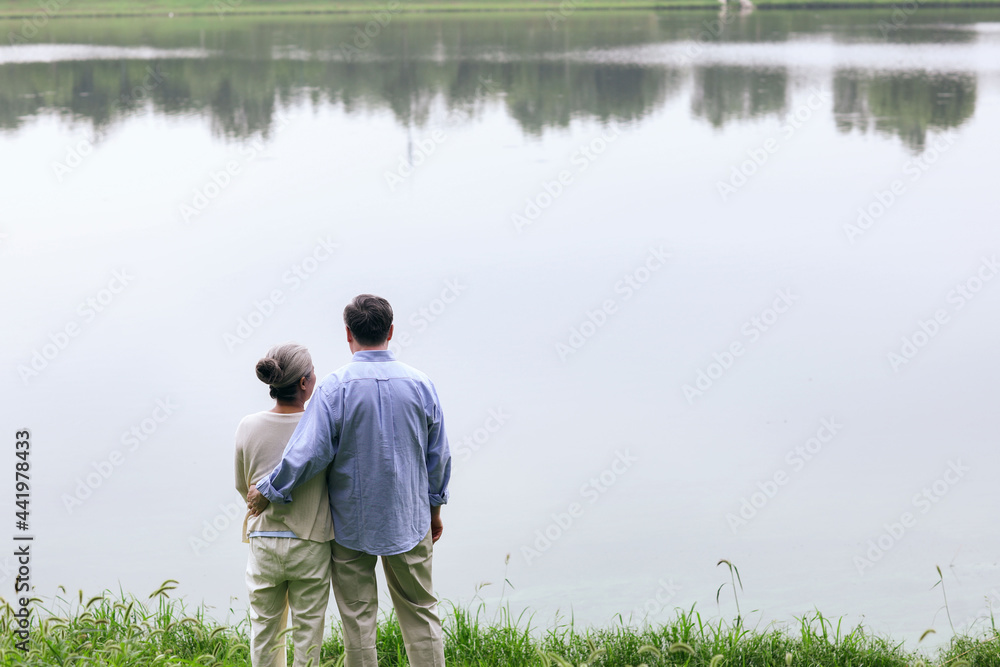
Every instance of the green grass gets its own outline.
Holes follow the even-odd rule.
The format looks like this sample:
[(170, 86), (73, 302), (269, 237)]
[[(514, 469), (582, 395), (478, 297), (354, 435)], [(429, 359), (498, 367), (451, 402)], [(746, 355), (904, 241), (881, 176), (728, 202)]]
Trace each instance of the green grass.
[[(0, 18), (17, 18), (39, 16), (43, 6), (51, 8), (47, 11), (49, 16), (66, 18), (71, 17), (127, 16), (209, 15), (222, 18), (235, 15), (253, 15), (367, 13), (384, 10), (391, 0), (5, 0), (0, 7)], [(496, 12), (551, 11), (568, 13), (590, 10), (657, 10), (707, 8), (719, 8), (719, 0), (399, 0), (397, 13), (448, 12)], [(889, 6), (901, 4), (899, 0), (754, 0), (758, 8), (835, 8)], [(919, 4), (924, 7), (973, 7), (1000, 6), (1000, 0), (925, 0)]]
[[(662, 665), (696, 667), (903, 667), (921, 665), (947, 667), (1000, 667), (1000, 635), (995, 626), (980, 636), (959, 636), (933, 657), (903, 649), (902, 643), (873, 633), (860, 626), (849, 631), (818, 613), (800, 619), (791, 627), (748, 628), (743, 621), (708, 621), (693, 609), (677, 610), (675, 618), (663, 625), (642, 627), (579, 628), (562, 622), (545, 629), (532, 627), (530, 616), (513, 617), (504, 607), (487, 619), (484, 606), (465, 608), (443, 605), (447, 663), (454, 667), (532, 667)], [(248, 621), (231, 626), (216, 624), (201, 608), (190, 613), (181, 602), (167, 597), (175, 582), (169, 582), (143, 601), (132, 596), (104, 594), (87, 600), (81, 592), (76, 601), (56, 600), (59, 610), (34, 609), (42, 618), (32, 623), (29, 652), (16, 649), (14, 612), (5, 602), (0, 614), (0, 665), (76, 665), (99, 666), (153, 665), (248, 666), (249, 660)], [(378, 645), (381, 665), (391, 667), (407, 664), (398, 624), (390, 616), (380, 623)], [(344, 651), (338, 627), (333, 628), (321, 652), (324, 665), (337, 665)]]

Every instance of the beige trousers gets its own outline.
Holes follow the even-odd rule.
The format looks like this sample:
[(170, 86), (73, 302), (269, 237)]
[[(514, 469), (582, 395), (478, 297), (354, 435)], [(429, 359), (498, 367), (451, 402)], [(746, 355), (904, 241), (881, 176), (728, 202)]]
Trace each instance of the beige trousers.
[(319, 665), (331, 579), (331, 543), (279, 537), (251, 537), (246, 578), (250, 604), (251, 632), (251, 660), (253, 667), (286, 667), (285, 629), (289, 610), (293, 626), (294, 667), (305, 667), (311, 657), (313, 665)]
[[(435, 610), (437, 601), (433, 594), (431, 571), (433, 544), (429, 531), (424, 539), (409, 551), (402, 554), (381, 557), (383, 568), (411, 667), (445, 667), (441, 622)], [(332, 547), (334, 592), (343, 625), (346, 654), (346, 667), (377, 667), (376, 642), (376, 629), (378, 605), (375, 566), (378, 557), (341, 546), (334, 541)]]

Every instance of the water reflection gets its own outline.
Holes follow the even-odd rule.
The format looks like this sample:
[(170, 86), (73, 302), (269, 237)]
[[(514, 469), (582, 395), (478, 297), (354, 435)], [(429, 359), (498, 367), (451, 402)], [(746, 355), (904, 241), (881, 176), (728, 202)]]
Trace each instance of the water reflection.
[(16, 129), (29, 117), (51, 109), (77, 121), (89, 121), (99, 132), (148, 103), (160, 113), (199, 113), (209, 117), (215, 133), (237, 138), (269, 133), (278, 105), (304, 102), (341, 104), (349, 113), (365, 113), (388, 108), (402, 125), (426, 125), (434, 100), (443, 99), (449, 109), (472, 110), (473, 115), (485, 99), (502, 99), (509, 113), (527, 133), (538, 134), (548, 127), (566, 127), (575, 117), (622, 121), (639, 119), (658, 107), (679, 88), (681, 77), (678, 71), (659, 68), (581, 63), (526, 62), (496, 64), (468, 61), (441, 66), (419, 61), (335, 62), (306, 62), (283, 60), (249, 61), (212, 58), (206, 61), (74, 61), (51, 64), (24, 64), (0, 66), (0, 128)]
[(719, 129), (730, 121), (771, 114), (781, 115), (786, 110), (788, 75), (786, 70), (768, 70), (742, 67), (712, 66), (708, 67), (696, 67), (694, 71), (694, 90), (692, 94), (691, 108), (694, 116), (704, 119)]
[(898, 136), (906, 145), (917, 151), (924, 150), (928, 129), (941, 130), (958, 127), (972, 116), (975, 109), (977, 87), (975, 76), (965, 73), (943, 75), (914, 72), (876, 76), (870, 73), (855, 71), (837, 71), (834, 76), (834, 111), (837, 128), (844, 133), (856, 130)]
[[(633, 14), (575, 18), (554, 31), (542, 17), (472, 20), (399, 18), (347, 58), (345, 46), (356, 46), (359, 19), (201, 22), (59, 21), (32, 48), (53, 44), (141, 45), (164, 50), (162, 57), (0, 63), (0, 127), (14, 131), (27, 119), (47, 111), (92, 124), (98, 133), (150, 104), (157, 113), (206, 116), (217, 135), (238, 139), (270, 133), (279, 106), (302, 103), (340, 105), (350, 114), (389, 109), (400, 124), (418, 126), (428, 124), (435, 101), (476, 114), (486, 101), (501, 101), (525, 133), (537, 134), (580, 118), (603, 121), (633, 121), (649, 115), (680, 94), (690, 77), (690, 113), (717, 128), (745, 119), (786, 114), (789, 97), (789, 66), (720, 63), (626, 62), (606, 54), (694, 38), (699, 48), (725, 42), (781, 42), (806, 33), (836, 41), (966, 43), (976, 40), (973, 12), (954, 12), (947, 26), (941, 13), (893, 19), (890, 11), (881, 19), (859, 12), (821, 15), (790, 12), (762, 12), (720, 18), (709, 14)], [(928, 129), (957, 128), (975, 112), (977, 72), (960, 70), (950, 74), (879, 70), (874, 62), (872, 68), (834, 68), (809, 73), (815, 84), (832, 87), (837, 128), (897, 136), (915, 152), (923, 149)], [(177, 57), (177, 48), (204, 53), (204, 57)]]
[(677, 93), (682, 79), (679, 70), (633, 66), (609, 65), (541, 63), (520, 63), (502, 69), (501, 78), (508, 110), (526, 132), (539, 133), (548, 126), (566, 126), (574, 117), (583, 116), (604, 121), (637, 120), (656, 109), (667, 99)]

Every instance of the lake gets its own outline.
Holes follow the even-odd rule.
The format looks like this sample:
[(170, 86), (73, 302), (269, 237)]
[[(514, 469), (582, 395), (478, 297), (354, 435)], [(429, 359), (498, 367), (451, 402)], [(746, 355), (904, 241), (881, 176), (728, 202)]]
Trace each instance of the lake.
[[(903, 4), (880, 10), (407, 15), (385, 9), (367, 15), (53, 20), (33, 30), (11, 20), (0, 26), (0, 181), (5, 185), (0, 230), (4, 433), (31, 429), (30, 526), (34, 542), (33, 585), (40, 596), (123, 590), (144, 597), (168, 577), (181, 581), (176, 594), (225, 622), (245, 616), (242, 506), (233, 484), (233, 434), (243, 415), (271, 407), (253, 365), (272, 344), (292, 339), (309, 346), (321, 376), (350, 360), (340, 312), (361, 291), (385, 295), (396, 309), (395, 353), (436, 380), (454, 456), (452, 494), (436, 555), (435, 586), (446, 601), (533, 610), (536, 627), (571, 618), (583, 626), (666, 621), (677, 606), (732, 619), (736, 610), (723, 557), (740, 568), (739, 607), (754, 623), (788, 622), (815, 609), (915, 645), (924, 629), (937, 629), (927, 647), (951, 636), (936, 567), (941, 567), (955, 628), (980, 628), (989, 603), (1000, 602), (1000, 540), (987, 510), (999, 502), (997, 424), (1000, 316), (996, 157), (1000, 152), (1000, 9), (932, 9)], [(0, 559), (4, 590), (13, 586), (14, 558)]]

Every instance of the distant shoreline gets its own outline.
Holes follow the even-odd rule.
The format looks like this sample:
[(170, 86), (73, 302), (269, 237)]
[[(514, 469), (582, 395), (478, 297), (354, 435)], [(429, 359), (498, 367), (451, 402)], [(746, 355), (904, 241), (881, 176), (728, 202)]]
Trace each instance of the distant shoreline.
[[(140, 4), (132, 0), (8, 0), (0, 9), (0, 20), (55, 18), (145, 18), (289, 16), (375, 14), (380, 12), (398, 14), (461, 13), (554, 13), (561, 19), (566, 19), (576, 12), (611, 11), (659, 11), (720, 9), (718, 0), (680, 0), (673, 2), (650, 0), (366, 0), (331, 2), (320, 0), (299, 0), (291, 2), (276, 0), (164, 0)], [(786, 0), (758, 0), (755, 4), (757, 10), (823, 10), (899, 8), (944, 8), (967, 9), (1000, 7), (1000, 0), (936, 0), (921, 2), (914, 0), (840, 0), (820, 1)], [(739, 12), (739, 4), (731, 1), (728, 6), (731, 11)]]

